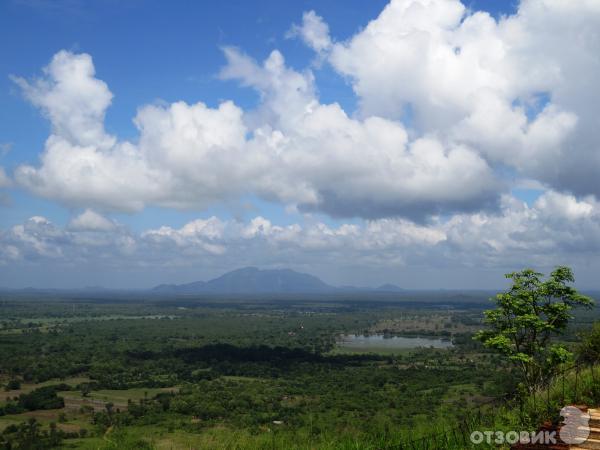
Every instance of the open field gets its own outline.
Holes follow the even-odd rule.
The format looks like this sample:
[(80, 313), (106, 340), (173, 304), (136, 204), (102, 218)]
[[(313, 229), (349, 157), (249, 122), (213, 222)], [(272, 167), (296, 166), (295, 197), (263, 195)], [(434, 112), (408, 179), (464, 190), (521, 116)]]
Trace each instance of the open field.
[[(80, 429), (91, 429), (89, 417), (78, 413), (72, 413), (64, 409), (56, 409), (52, 410), (42, 410), (26, 412), (19, 414), (0, 416), (0, 431), (11, 425), (17, 425), (26, 421), (31, 418), (35, 418), (44, 428), (48, 427), (50, 423), (55, 423), (60, 430), (71, 432), (79, 432)], [(60, 421), (64, 417), (65, 422)]]
[(60, 391), (56, 394), (65, 399), (65, 410), (77, 411), (86, 406), (90, 407), (97, 411), (103, 410), (109, 403), (113, 404), (115, 409), (127, 410), (128, 401), (138, 402), (144, 399), (150, 399), (161, 393), (176, 393), (179, 387), (166, 387), (164, 388), (143, 388), (119, 390), (112, 390), (104, 389), (92, 391), (84, 396), (81, 392), (73, 391)]
[[(54, 379), (48, 380), (38, 383), (31, 383), (23, 382), (19, 389), (15, 389), (8, 391), (4, 390), (0, 391), (0, 405), (2, 400), (6, 401), (11, 398), (18, 397), (19, 395), (29, 393), (34, 390), (42, 387), (60, 384), (65, 384), (74, 388), (80, 384), (89, 382), (91, 380), (87, 377), (69, 377), (71, 378), (59, 379)], [(8, 378), (5, 376), (2, 381), (4, 383), (8, 382)]]

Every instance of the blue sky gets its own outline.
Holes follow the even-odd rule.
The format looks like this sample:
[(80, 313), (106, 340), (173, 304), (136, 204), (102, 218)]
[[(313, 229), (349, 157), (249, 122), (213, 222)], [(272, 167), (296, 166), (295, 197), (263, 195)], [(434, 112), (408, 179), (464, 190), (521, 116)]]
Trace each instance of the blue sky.
[[(112, 283), (120, 269), (89, 257), (76, 233), (100, 232), (95, 227), (78, 230), (73, 224), (82, 214), (97, 225), (103, 218), (136, 242), (132, 259), (139, 263), (149, 255), (161, 262), (145, 268), (158, 281), (189, 281), (235, 268), (240, 244), (230, 228), (249, 225), (257, 215), (279, 228), (301, 226), (304, 240), (318, 232), (341, 237), (351, 226), (358, 229), (355, 240), (368, 239), (369, 228), (395, 221), (393, 244), (345, 254), (341, 243), (323, 245), (318, 256), (312, 241), (291, 241), (295, 249), (278, 247), (282, 239), (253, 244), (247, 262), (266, 267), (287, 265), (324, 276), (333, 282), (366, 284), (388, 281), (427, 287), (427, 279), (414, 273), (439, 273), (433, 287), (481, 287), (461, 274), (482, 263), (464, 256), (469, 229), (449, 230), (457, 223), (473, 225), (476, 214), (489, 216), (497, 227), (506, 222), (532, 220), (529, 226), (548, 230), (545, 215), (552, 207), (568, 213), (554, 234), (566, 238), (552, 250), (542, 246), (531, 253), (530, 263), (547, 267), (568, 261), (590, 275), (596, 268), (596, 261), (578, 245), (572, 226), (597, 238), (596, 189), (587, 175), (595, 166), (583, 163), (597, 150), (585, 145), (596, 133), (583, 117), (590, 111), (577, 102), (579, 92), (570, 92), (581, 80), (564, 69), (563, 79), (515, 79), (513, 73), (531, 52), (533, 69), (584, 64), (586, 52), (594, 54), (597, 44), (592, 38), (574, 63), (537, 26), (555, 14), (565, 14), (575, 27), (562, 30), (566, 44), (577, 28), (594, 27), (598, 12), (575, 6), (567, 12), (557, 10), (552, 0), (531, 0), (524, 6), (510, 1), (451, 1), (399, 0), (388, 10), (389, 22), (382, 19), (388, 1), (242, 1), (211, 2), (7, 0), (0, 5), (0, 166), (11, 183), (0, 190), (0, 245), (4, 245), (4, 265), (0, 265), (0, 285), (78, 284), (66, 277), (43, 276), (60, 259), (66, 274), (73, 254), (86, 262), (76, 273), (82, 284)], [(430, 175), (414, 174), (416, 182), (394, 186), (395, 180), (412, 177), (409, 167), (430, 167), (419, 158), (383, 168), (387, 150), (376, 149), (355, 165), (340, 175), (334, 156), (325, 158), (308, 173), (299, 174), (293, 165), (280, 171), (282, 161), (264, 170), (275, 172), (277, 180), (231, 179), (236, 188), (227, 187), (228, 167), (211, 167), (211, 160), (199, 163), (197, 177), (221, 176), (222, 184), (200, 185), (168, 166), (168, 176), (180, 183), (179, 191), (156, 198), (146, 192), (130, 200), (143, 206), (132, 208), (92, 190), (97, 181), (92, 170), (89, 180), (90, 194), (79, 193), (70, 173), (49, 175), (43, 171), (57, 153), (46, 145), (49, 135), (58, 135), (52, 107), (44, 103), (45, 87), (27, 94), (35, 79), (61, 84), (42, 71), (62, 49), (69, 57), (88, 54), (95, 73), (92, 80), (102, 80), (113, 95), (102, 123), (105, 134), (133, 144), (147, 159), (157, 155), (143, 145), (134, 118), (146, 104), (165, 112), (178, 101), (191, 105), (201, 102), (211, 112), (230, 99), (242, 116), (248, 148), (241, 155), (258, 147), (257, 129), (280, 132), (290, 147), (318, 145), (299, 158), (309, 158), (338, 144), (332, 141), (293, 129), (279, 102), (305, 102), (307, 110), (337, 104), (350, 121), (339, 126), (351, 135), (351, 126), (373, 134), (369, 119), (389, 121), (389, 126), (408, 136), (406, 158), (416, 157), (424, 141), (438, 140), (448, 159)], [(428, 34), (440, 49), (459, 41), (481, 60), (459, 59), (435, 71), (436, 56), (405, 67), (399, 55), (420, 41), (384, 41), (364, 31), (371, 20), (379, 30), (408, 26), (410, 31)], [(198, 269), (201, 250), (185, 259), (176, 248), (142, 242), (150, 231), (168, 227), (173, 242), (186, 224), (217, 217), (225, 231), (217, 237), (194, 236), (211, 255)], [(521, 259), (514, 237), (524, 228), (502, 231), (510, 242), (487, 242), (483, 283), (494, 284), (495, 277)], [(509, 23), (526, 29), (519, 55), (503, 55), (490, 64), (498, 47), (490, 44), (490, 59), (477, 45), (510, 40), (504, 30)], [(34, 216), (43, 217), (62, 237), (56, 242), (34, 233), (44, 244), (34, 245), (15, 230)], [(283, 56), (285, 71), (274, 75), (263, 64), (275, 50)], [(402, 12), (403, 6), (431, 8), (423, 17), (442, 17), (428, 24)], [(580, 148), (579, 167), (562, 161), (563, 148)], [(308, 85), (299, 100), (287, 91), (299, 81)], [(481, 124), (501, 111), (507, 115), (503, 125)], [(557, 142), (541, 141), (536, 131), (545, 125)], [(367, 68), (370, 47), (382, 54), (370, 62), (381, 66), (378, 71)], [(317, 48), (310, 38), (325, 29), (323, 48)], [(441, 186), (445, 170), (451, 171), (456, 183)], [(36, 182), (24, 179), (23, 166), (34, 169)], [(548, 44), (556, 52), (545, 59), (538, 50)], [(332, 129), (344, 119), (329, 109)], [(294, 187), (294, 193), (282, 192), (281, 177)], [(358, 167), (378, 167), (379, 172), (360, 174)], [(223, 53), (229, 47), (242, 59), (232, 60)], [(455, 79), (443, 71), (450, 67), (463, 74)], [(586, 94), (596, 95), (597, 85), (591, 80)], [(446, 30), (439, 40), (430, 25)], [(549, 3), (544, 14), (535, 8), (542, 1)], [(134, 285), (152, 284), (140, 275)], [(161, 166), (157, 160), (148, 162), (153, 171)], [(515, 138), (503, 140), (514, 125)], [(397, 110), (414, 111), (414, 119)], [(223, 67), (231, 69), (233, 75), (223, 76)], [(271, 90), (270, 84), (281, 82), (283, 87)], [(114, 282), (120, 286), (129, 284), (124, 278)], [(368, 181), (381, 178), (381, 187)], [(337, 186), (326, 184), (340, 176)], [(341, 142), (335, 151), (347, 151)], [(405, 237), (417, 233), (415, 242)]]

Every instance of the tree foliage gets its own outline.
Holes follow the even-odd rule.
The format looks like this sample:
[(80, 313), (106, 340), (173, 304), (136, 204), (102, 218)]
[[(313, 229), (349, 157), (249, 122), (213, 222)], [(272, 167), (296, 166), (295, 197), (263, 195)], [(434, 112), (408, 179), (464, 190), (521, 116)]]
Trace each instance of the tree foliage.
[(596, 322), (591, 330), (583, 334), (581, 342), (578, 347), (578, 359), (583, 362), (594, 363), (600, 361), (600, 322)]
[(496, 309), (485, 311), (485, 322), (489, 327), (474, 336), (487, 347), (495, 350), (504, 355), (518, 367), (522, 375), (525, 387), (531, 392), (548, 381), (557, 365), (569, 360), (572, 355), (564, 345), (557, 342), (555, 338), (564, 332), (572, 318), (571, 311), (577, 307), (590, 307), (594, 304), (591, 298), (581, 294), (569, 284), (574, 283), (574, 276), (571, 269), (562, 265), (555, 269), (545, 281), (542, 274), (531, 269), (510, 273), (505, 276), (512, 280), (512, 286), (505, 292), (499, 294), (495, 297)]

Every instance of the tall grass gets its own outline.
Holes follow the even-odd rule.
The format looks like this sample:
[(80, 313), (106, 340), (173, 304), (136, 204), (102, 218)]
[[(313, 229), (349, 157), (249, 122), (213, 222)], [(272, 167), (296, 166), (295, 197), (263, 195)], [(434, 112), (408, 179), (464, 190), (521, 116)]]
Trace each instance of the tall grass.
[(522, 410), (522, 418), (524, 423), (533, 424), (538, 424), (545, 421), (556, 423), (560, 418), (559, 414), (562, 407), (568, 405), (584, 405), (590, 407), (600, 407), (600, 365), (590, 365), (592, 366), (571, 369), (558, 374), (547, 388), (540, 389), (524, 400)]

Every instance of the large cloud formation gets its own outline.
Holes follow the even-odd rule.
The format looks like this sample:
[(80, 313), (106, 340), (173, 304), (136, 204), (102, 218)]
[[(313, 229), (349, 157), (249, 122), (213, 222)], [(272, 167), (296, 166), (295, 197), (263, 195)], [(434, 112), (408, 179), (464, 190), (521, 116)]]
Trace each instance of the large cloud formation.
[[(36, 194), (86, 211), (62, 229), (39, 217), (1, 233), (0, 261), (25, 261), (31, 258), (80, 258), (117, 252), (123, 260), (138, 264), (190, 264), (194, 261), (216, 261), (222, 268), (250, 264), (321, 264), (351, 261), (371, 267), (421, 266), (508, 267), (527, 263), (550, 266), (561, 260), (596, 266), (600, 240), (599, 185), (596, 174), (600, 171), (600, 57), (600, 2), (593, 0), (523, 0), (514, 14), (496, 19), (485, 12), (470, 11), (459, 0), (391, 0), (380, 15), (346, 41), (337, 41), (318, 12), (308, 11), (286, 36), (299, 38), (316, 53), (316, 63), (303, 70), (291, 69), (277, 49), (260, 63), (233, 46), (223, 48), (226, 63), (219, 75), (222, 80), (233, 80), (260, 94), (257, 107), (245, 110), (228, 100), (213, 108), (200, 102), (142, 105), (134, 119), (140, 137), (130, 143), (106, 132), (103, 120), (114, 96), (105, 83), (96, 77), (91, 55), (59, 51), (37, 79), (14, 78), (28, 100), (49, 119), (53, 127), (37, 166), (20, 165), (9, 178), (0, 168), (0, 187), (17, 184)], [(307, 215), (304, 223), (280, 226), (261, 216), (244, 223), (213, 218), (195, 220), (178, 229), (166, 226), (136, 234), (94, 211), (139, 211), (148, 206), (197, 210), (250, 195), (278, 203), (304, 213), (319, 212), (337, 218), (365, 219), (328, 226)], [(319, 68), (326, 63), (352, 86), (358, 100), (358, 111), (345, 111), (338, 103), (322, 104), (317, 89)], [(527, 181), (544, 193), (529, 206), (509, 193)]]
[[(561, 0), (522, 0), (516, 14), (496, 20), (485, 12), (469, 12), (458, 0), (394, 0), (363, 30), (349, 40), (331, 45), (329, 59), (334, 68), (349, 78), (360, 101), (363, 114), (410, 121), (418, 134), (434, 132), (445, 140), (471, 145), (492, 165), (504, 164), (562, 190), (568, 190), (578, 194), (600, 194), (600, 184), (595, 182), (593, 174), (600, 169), (600, 152), (598, 146), (600, 91), (596, 85), (600, 68), (600, 3), (593, 0), (572, 2)], [(314, 28), (314, 20), (307, 21), (305, 16), (304, 27)]]
[(438, 214), (472, 211), (497, 205), (503, 186), (498, 176), (508, 166), (524, 177), (537, 179), (559, 190), (583, 195), (600, 193), (592, 175), (600, 169), (600, 153), (597, 146), (600, 91), (593, 85), (600, 68), (597, 52), (600, 47), (600, 6), (595, 1), (523, 0), (516, 14), (496, 20), (484, 12), (469, 12), (459, 0), (393, 0), (367, 27), (345, 42), (333, 42), (326, 23), (313, 11), (304, 14), (302, 24), (293, 27), (291, 35), (298, 35), (351, 83), (360, 101), (359, 119), (350, 117), (338, 104), (321, 104), (316, 94), (314, 74), (309, 70), (298, 72), (286, 67), (282, 54), (275, 50), (261, 66), (235, 48), (224, 48), (227, 64), (220, 74), (259, 91), (262, 101), (256, 110), (244, 111), (228, 100), (216, 108), (179, 102), (166, 106), (143, 106), (134, 120), (140, 132), (139, 143), (125, 142), (107, 134), (102, 121), (113, 96), (105, 83), (95, 77), (91, 56), (60, 51), (45, 69), (43, 78), (32, 81), (15, 78), (29, 100), (46, 114), (54, 129), (46, 144), (40, 167), (22, 166), (16, 172), (15, 180), (35, 193), (73, 205), (135, 211), (149, 205), (200, 209), (223, 200), (250, 193), (307, 210), (317, 210), (336, 216), (373, 218), (401, 216), (419, 221)]
[(138, 143), (123, 142), (106, 134), (103, 124), (104, 114), (112, 96), (105, 84), (95, 78), (91, 57), (60, 51), (45, 70), (46, 78), (32, 82), (19, 78), (15, 79), (32, 103), (40, 107), (53, 124), (53, 133), (47, 140), (41, 167), (21, 166), (15, 173), (16, 180), (37, 194), (75, 205), (135, 211), (149, 204), (183, 208), (201, 208), (228, 198), (250, 193), (307, 210), (320, 210), (332, 215), (368, 217), (403, 216), (421, 219), (430, 214), (478, 209), (496, 201), (498, 183), (486, 162), (468, 146), (459, 143), (446, 146), (432, 135), (411, 139), (402, 123), (375, 116), (360, 120), (350, 118), (338, 104), (323, 105), (317, 101), (312, 72), (299, 73), (286, 67), (282, 55), (275, 50), (262, 66), (233, 48), (224, 50), (228, 63), (221, 73), (223, 78), (234, 78), (260, 92), (263, 101), (257, 111), (245, 112), (228, 100), (214, 109), (200, 103), (190, 105), (180, 102), (165, 106), (148, 105), (141, 108), (134, 120), (141, 134)]
[(228, 100), (216, 108), (180, 102), (167, 106), (143, 106), (134, 120), (140, 131), (139, 143), (122, 142), (105, 132), (102, 120), (113, 96), (104, 82), (96, 78), (91, 56), (60, 51), (44, 71), (44, 77), (31, 82), (15, 77), (28, 99), (42, 110), (54, 127), (38, 168), (24, 165), (15, 172), (17, 181), (38, 194), (72, 204), (135, 211), (149, 204), (195, 209), (247, 193), (336, 216), (425, 218), (436, 214), (472, 211), (497, 204), (502, 188), (496, 173), (507, 166), (560, 190), (598, 195), (600, 190), (592, 175), (600, 168), (600, 155), (597, 145), (599, 92), (593, 84), (600, 67), (597, 52), (600, 47), (600, 6), (594, 1), (524, 0), (515, 15), (496, 20), (485, 12), (469, 12), (459, 0), (393, 0), (373, 22), (346, 42), (334, 43), (325, 22), (313, 11), (304, 14), (302, 24), (291, 29), (350, 81), (361, 103), (360, 119), (351, 118), (338, 104), (320, 104), (312, 71), (297, 72), (287, 67), (281, 54), (275, 50), (261, 66), (234, 48), (225, 48), (227, 64), (220, 74), (259, 91), (262, 101), (256, 111), (244, 111)]

